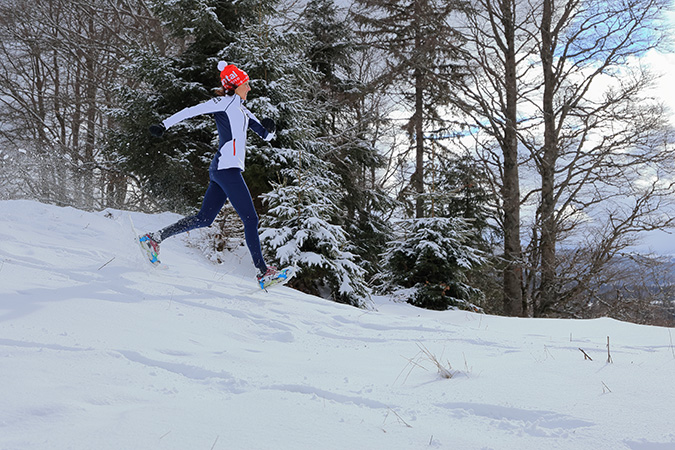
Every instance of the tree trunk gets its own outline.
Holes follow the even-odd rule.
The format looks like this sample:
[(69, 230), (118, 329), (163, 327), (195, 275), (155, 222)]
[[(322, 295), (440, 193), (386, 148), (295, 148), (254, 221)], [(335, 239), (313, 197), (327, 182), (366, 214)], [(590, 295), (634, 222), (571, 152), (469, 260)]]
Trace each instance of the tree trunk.
[[(415, 88), (415, 100), (414, 123), (416, 150), (416, 170), (414, 176), (414, 185), (416, 193), (416, 218), (422, 218), (425, 216), (423, 195), (424, 191), (424, 147), (423, 134), (424, 116), (423, 112), (424, 104), (424, 75), (421, 68), (417, 67), (414, 72)], [(420, 1), (415, 1), (415, 8), (416, 18), (414, 23), (415, 37), (415, 53), (420, 53), (422, 49), (421, 32), (420, 25), (417, 19), (422, 15)]]
[(416, 218), (422, 218), (425, 216), (424, 209), (424, 200), (423, 196), (424, 190), (424, 152), (423, 129), (423, 76), (418, 68), (415, 72), (415, 104), (414, 123), (416, 150), (416, 169), (413, 182), (416, 193)]
[(520, 236), (520, 196), (518, 154), (517, 119), (517, 84), (515, 42), (514, 11), (512, 2), (506, 0), (502, 5), (502, 19), (507, 47), (505, 56), (506, 118), (506, 125), (504, 131), (504, 142), (502, 146), (504, 161), (503, 199), (504, 215), (504, 257), (507, 264), (503, 272), (504, 280), (504, 313), (511, 316), (522, 316), (524, 312), (523, 303), (522, 274), (522, 254)]
[(551, 21), (553, 9), (552, 0), (544, 0), (541, 30), (541, 57), (544, 80), (544, 90), (542, 102), (544, 125), (544, 143), (541, 153), (540, 165), (541, 187), (541, 201), (539, 209), (539, 220), (541, 228), (541, 240), (540, 244), (541, 260), (541, 277), (538, 301), (535, 307), (535, 315), (539, 315), (555, 302), (556, 266), (556, 256), (555, 245), (557, 239), (555, 213), (555, 163), (557, 159), (558, 149), (554, 105), (555, 79), (553, 68), (553, 43), (551, 27)]
[[(96, 118), (98, 106), (96, 97), (97, 95), (97, 79), (95, 69), (96, 61), (98, 56), (92, 44), (91, 49), (84, 54), (85, 62), (86, 90), (85, 93), (87, 108), (86, 115), (86, 134), (83, 158), (83, 180), (84, 206), (87, 210), (92, 210), (94, 206), (94, 168), (96, 164), (94, 156), (94, 150), (96, 142)], [(96, 31), (94, 21), (94, 12), (91, 11), (88, 26), (89, 39), (92, 40), (96, 38)]]

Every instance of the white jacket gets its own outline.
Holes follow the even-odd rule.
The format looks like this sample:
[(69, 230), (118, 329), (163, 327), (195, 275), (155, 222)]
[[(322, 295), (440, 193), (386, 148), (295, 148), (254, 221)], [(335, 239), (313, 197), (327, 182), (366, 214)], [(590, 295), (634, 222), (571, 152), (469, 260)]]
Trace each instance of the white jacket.
[(243, 101), (237, 94), (232, 96), (216, 97), (197, 105), (183, 109), (163, 121), (164, 126), (168, 128), (186, 119), (205, 114), (213, 114), (216, 121), (219, 137), (219, 149), (211, 162), (210, 170), (218, 170), (232, 168), (238, 168), (243, 171), (245, 166), (247, 128), (250, 128), (266, 141), (274, 139), (274, 133), (270, 133), (263, 127), (255, 116), (244, 106)]

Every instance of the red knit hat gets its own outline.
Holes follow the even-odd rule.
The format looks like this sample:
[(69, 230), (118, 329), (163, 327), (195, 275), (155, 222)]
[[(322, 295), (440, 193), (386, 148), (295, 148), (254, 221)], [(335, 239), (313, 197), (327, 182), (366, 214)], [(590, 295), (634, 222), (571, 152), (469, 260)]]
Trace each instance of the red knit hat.
[(238, 68), (233, 64), (228, 64), (224, 61), (220, 61), (218, 64), (218, 69), (220, 72), (221, 83), (225, 89), (235, 89), (249, 80), (248, 74)]

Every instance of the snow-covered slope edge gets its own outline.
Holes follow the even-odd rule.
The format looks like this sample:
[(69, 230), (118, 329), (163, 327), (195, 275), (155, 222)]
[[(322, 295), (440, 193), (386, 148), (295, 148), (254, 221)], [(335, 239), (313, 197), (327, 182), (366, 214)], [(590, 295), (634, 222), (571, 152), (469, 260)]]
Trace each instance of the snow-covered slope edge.
[[(675, 449), (675, 353), (671, 329), (625, 324), (608, 319), (585, 321), (511, 319), (453, 311), (438, 313), (377, 299), (378, 311), (362, 311), (283, 288), (254, 294), (253, 268), (245, 249), (232, 255), (228, 264), (214, 265), (178, 237), (162, 244), (162, 258), (171, 268), (157, 271), (144, 262), (133, 240), (126, 211), (90, 213), (25, 201), (2, 201), (0, 209), (0, 449), (246, 449), (428, 449)], [(156, 229), (171, 222), (176, 216), (131, 214), (137, 229)], [(451, 367), (452, 379), (442, 378), (424, 351)], [(613, 363), (607, 363), (607, 336)]]

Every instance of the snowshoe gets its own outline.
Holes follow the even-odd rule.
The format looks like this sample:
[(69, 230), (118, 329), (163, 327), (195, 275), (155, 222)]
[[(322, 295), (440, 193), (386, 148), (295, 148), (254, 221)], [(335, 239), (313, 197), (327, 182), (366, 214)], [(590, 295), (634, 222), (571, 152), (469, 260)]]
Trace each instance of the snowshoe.
[(265, 274), (258, 274), (257, 279), (260, 289), (265, 290), (270, 287), (277, 285), (282, 285), (289, 281), (295, 273), (294, 267), (287, 267), (279, 271), (276, 267), (270, 266), (267, 270)]
[(154, 265), (159, 265), (160, 263), (158, 256), (160, 247), (160, 244), (154, 239), (150, 233), (146, 234), (137, 238), (141, 247), (145, 252), (147, 256), (149, 261)]

